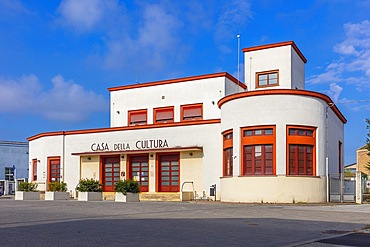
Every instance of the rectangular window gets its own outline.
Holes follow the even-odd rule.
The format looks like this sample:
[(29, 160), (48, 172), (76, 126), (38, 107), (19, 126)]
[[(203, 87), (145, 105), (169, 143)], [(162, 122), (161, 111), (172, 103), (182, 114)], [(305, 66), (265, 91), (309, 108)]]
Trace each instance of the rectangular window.
[(223, 176), (233, 176), (233, 134), (232, 130), (229, 130), (224, 133), (223, 134)]
[(315, 129), (314, 127), (296, 126), (287, 126), (287, 147), (288, 151), (287, 164), (287, 175), (311, 176), (315, 176), (315, 152), (316, 144)]
[(289, 175), (313, 175), (313, 146), (307, 145), (289, 145)]
[(32, 181), (37, 181), (37, 159), (33, 159), (32, 162)]
[(13, 171), (11, 170), (13, 170), (12, 167), (5, 167), (5, 180), (14, 181)]
[(228, 148), (224, 149), (224, 176), (233, 176), (233, 147)]
[(244, 146), (244, 175), (273, 175), (273, 145), (269, 144), (265, 145), (256, 145)]
[(185, 121), (200, 120), (203, 118), (202, 115), (202, 104), (193, 104), (191, 105), (185, 105), (181, 106), (181, 121)]
[(260, 127), (249, 127), (242, 129), (242, 157), (243, 155), (242, 164), (242, 174), (247, 176), (260, 175), (275, 175), (275, 144), (276, 140), (275, 133), (275, 126), (262, 126)]
[(256, 75), (256, 87), (264, 87), (275, 86), (279, 85), (278, 75), (279, 71), (277, 70), (273, 70), (275, 71), (259, 72)]
[(174, 122), (174, 107), (166, 107), (164, 108), (158, 108), (154, 109), (154, 123), (170, 123)]
[(128, 114), (128, 122), (130, 126), (140, 125), (144, 125), (147, 124), (147, 110), (135, 110), (133, 111), (129, 111)]

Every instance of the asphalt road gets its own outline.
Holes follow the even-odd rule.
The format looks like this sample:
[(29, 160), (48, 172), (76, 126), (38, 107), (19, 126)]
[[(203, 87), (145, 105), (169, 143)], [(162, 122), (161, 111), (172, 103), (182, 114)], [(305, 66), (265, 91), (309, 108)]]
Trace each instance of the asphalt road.
[(339, 246), (370, 246), (370, 236), (365, 229), (370, 223), (370, 205), (287, 205), (265, 204), (236, 204), (213, 202), (156, 202), (122, 203), (110, 201), (96, 202), (62, 201), (16, 201), (12, 199), (0, 199), (0, 246)]

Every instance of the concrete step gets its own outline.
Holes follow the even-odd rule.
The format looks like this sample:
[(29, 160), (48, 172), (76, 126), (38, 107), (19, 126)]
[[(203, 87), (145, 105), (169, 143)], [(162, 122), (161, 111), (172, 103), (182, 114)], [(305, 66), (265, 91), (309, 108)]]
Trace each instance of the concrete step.
[(173, 201), (171, 202), (177, 201), (181, 201), (179, 192), (158, 192), (154, 193), (150, 192), (143, 192), (141, 193), (140, 194), (140, 201)]

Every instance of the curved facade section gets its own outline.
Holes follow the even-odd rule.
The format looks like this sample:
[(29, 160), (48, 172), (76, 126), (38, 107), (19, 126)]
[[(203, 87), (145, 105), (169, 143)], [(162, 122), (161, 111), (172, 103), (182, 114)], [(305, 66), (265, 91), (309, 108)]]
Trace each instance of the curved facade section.
[[(233, 130), (233, 176), (221, 178), (221, 201), (258, 202), (282, 202), (286, 203), (299, 202), (325, 202), (327, 197), (326, 180), (329, 172), (340, 173), (340, 161), (336, 152), (328, 152), (328, 147), (337, 146), (339, 142), (343, 144), (343, 126), (345, 119), (330, 103), (330, 98), (322, 94), (299, 90), (268, 90), (242, 93), (226, 97), (218, 101), (221, 109), (221, 131)], [(331, 129), (330, 137), (328, 129)]]

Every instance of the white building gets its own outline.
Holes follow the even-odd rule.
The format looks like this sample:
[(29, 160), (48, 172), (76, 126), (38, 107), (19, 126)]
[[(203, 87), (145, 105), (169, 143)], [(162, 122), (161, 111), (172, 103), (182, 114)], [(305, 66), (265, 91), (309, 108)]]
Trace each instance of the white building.
[(342, 173), (344, 124), (346, 120), (328, 96), (304, 89), (304, 66), (306, 60), (293, 41), (244, 49), (246, 86), (227, 73), (220, 73), (109, 88), (111, 96), (111, 124), (109, 128), (42, 133), (29, 138), (30, 160), (30, 180), (39, 183), (39, 190), (45, 190), (49, 181), (64, 180), (72, 192), (81, 178), (95, 178), (104, 184), (105, 197), (109, 198), (113, 191), (114, 182), (123, 179), (135, 179), (141, 183), (141, 200), (180, 200), (184, 192), (194, 191), (197, 197), (210, 197), (210, 186), (216, 185), (216, 200), (232, 202), (325, 202), (328, 196), (327, 175)]

